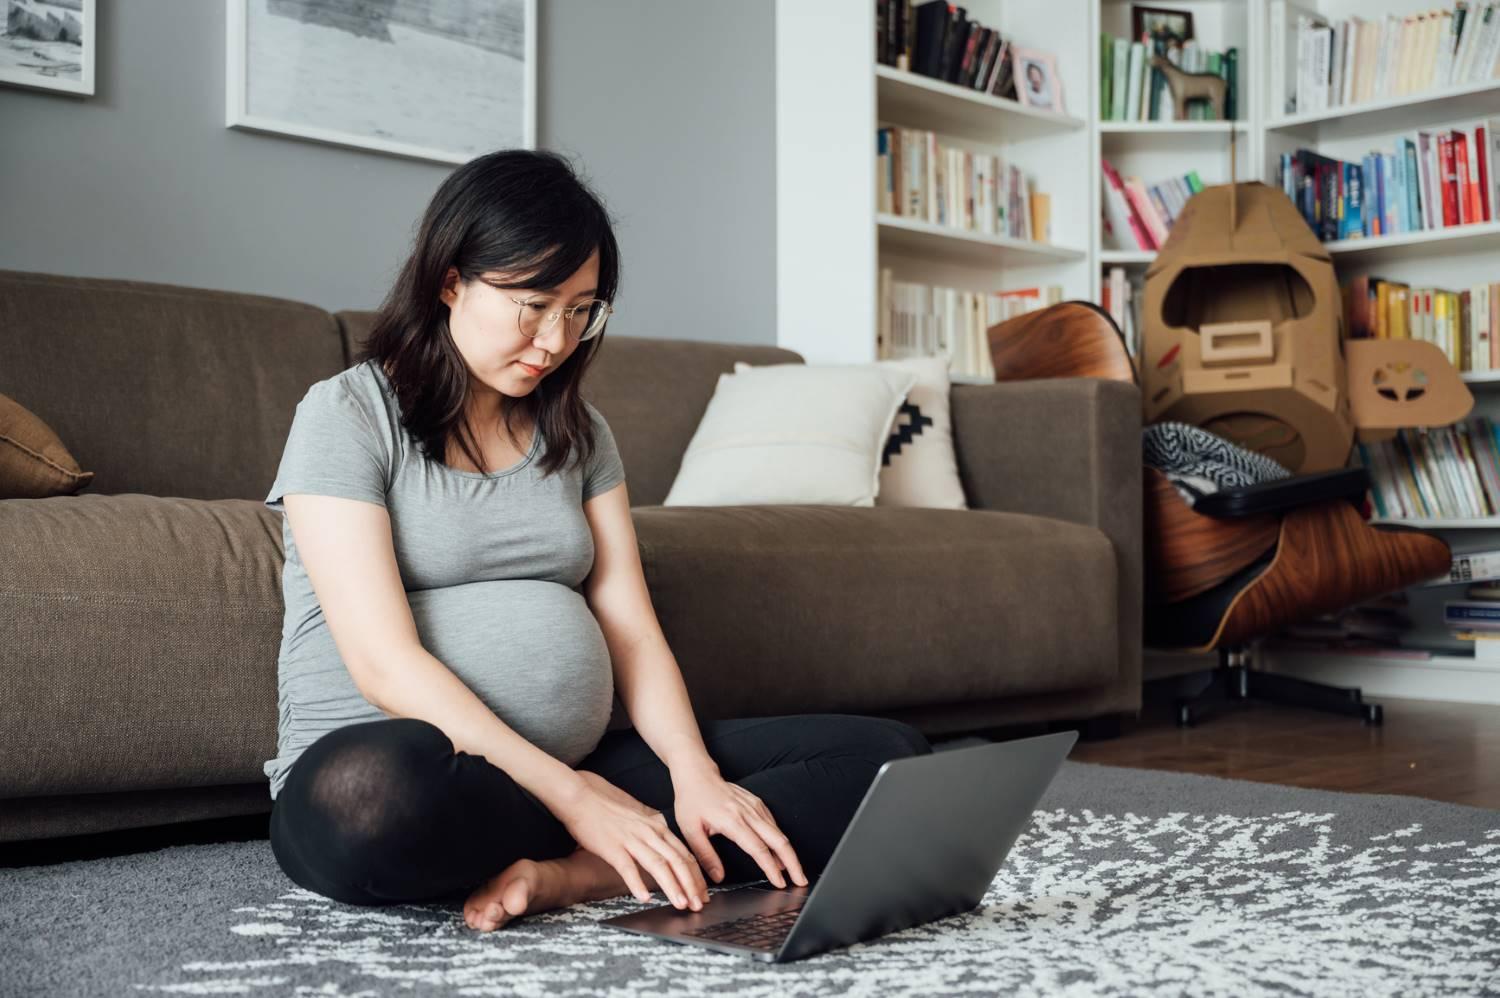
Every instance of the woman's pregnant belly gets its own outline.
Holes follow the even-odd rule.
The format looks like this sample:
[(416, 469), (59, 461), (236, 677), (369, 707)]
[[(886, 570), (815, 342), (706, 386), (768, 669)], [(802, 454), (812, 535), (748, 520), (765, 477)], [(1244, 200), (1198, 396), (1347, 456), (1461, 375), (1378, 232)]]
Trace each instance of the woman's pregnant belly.
[(613, 681), (608, 647), (583, 595), (559, 583), (531, 580), (501, 580), (470, 583), (437, 589), (412, 591), (407, 595), (421, 643), (465, 683), (503, 721), (532, 743), (570, 766), (576, 764), (596, 747), (609, 722), (613, 700)]

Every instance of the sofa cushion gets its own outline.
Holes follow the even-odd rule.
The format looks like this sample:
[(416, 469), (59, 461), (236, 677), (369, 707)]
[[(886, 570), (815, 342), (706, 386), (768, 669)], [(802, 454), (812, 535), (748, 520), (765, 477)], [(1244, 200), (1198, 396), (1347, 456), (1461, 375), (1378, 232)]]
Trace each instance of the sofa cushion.
[[(818, 506), (656, 507), (631, 511), (652, 600), (701, 718), (811, 711), (862, 712), (1072, 689), (1107, 682), (1116, 670), (1116, 574), (1111, 545), (1098, 529), (1037, 516), (984, 511)], [(261, 763), (275, 754), (283, 559), (279, 516), (255, 501), (89, 495), (0, 501), (0, 756), (0, 799), (266, 782)]]
[(0, 798), (262, 782), (261, 762), (274, 755), (276, 740), (276, 668), (282, 621), (280, 516), (255, 501), (88, 495), (0, 501), (0, 724)]
[(82, 466), (96, 473), (90, 491), (103, 494), (137, 493), (210, 499), (260, 499), (274, 475), (297, 404), (310, 385), (344, 369), (344, 343), (332, 315), (316, 306), (277, 298), (134, 281), (71, 277), (0, 270), (0, 389), (49, 423)]
[(1033, 515), (917, 508), (762, 505), (733, 507), (638, 507), (632, 511), (651, 598), (700, 716), (717, 717), (815, 711), (857, 712), (1063, 690), (1108, 682), (1117, 671), (1116, 566), (1110, 540), (1096, 528)]
[(77, 493), (93, 479), (93, 472), (83, 472), (59, 438), (43, 420), (9, 397), (0, 394), (0, 499), (21, 498), (44, 498)]
[(882, 455), (899, 411), (917, 377), (914, 372), (880, 365), (791, 363), (756, 367), (737, 361), (734, 373), (720, 376), (714, 395), (682, 459), (681, 467), (662, 505), (825, 504), (872, 507), (879, 487)]

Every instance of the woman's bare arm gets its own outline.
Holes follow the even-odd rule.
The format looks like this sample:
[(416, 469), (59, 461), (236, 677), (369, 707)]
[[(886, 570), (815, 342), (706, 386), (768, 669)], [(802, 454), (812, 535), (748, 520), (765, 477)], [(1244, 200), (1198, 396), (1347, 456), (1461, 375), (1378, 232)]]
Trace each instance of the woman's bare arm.
[(369, 702), (392, 716), (425, 719), (446, 733), (457, 750), (488, 759), (556, 814), (583, 791), (577, 771), (532, 744), (494, 714), (448, 667), (421, 645), (397, 566), (388, 512), (381, 506), (359, 500), (308, 494), (290, 494), (284, 500), (292, 535), (338, 650), (358, 690)]

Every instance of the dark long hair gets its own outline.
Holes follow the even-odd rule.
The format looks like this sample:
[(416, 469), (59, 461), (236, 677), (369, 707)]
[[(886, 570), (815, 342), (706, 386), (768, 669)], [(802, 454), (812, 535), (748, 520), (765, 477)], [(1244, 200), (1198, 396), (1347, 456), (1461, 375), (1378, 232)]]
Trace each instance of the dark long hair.
[[(613, 301), (619, 284), (619, 253), (608, 213), (599, 198), (582, 183), (567, 160), (552, 151), (516, 150), (495, 151), (465, 163), (443, 181), (425, 211), (412, 253), (402, 267), (354, 361), (374, 361), (385, 368), (400, 404), (403, 426), (419, 442), (426, 458), (443, 464), (450, 440), (467, 455), (475, 468), (484, 469), (465, 412), (472, 390), (471, 378), (448, 327), (449, 307), (438, 298), (449, 266), (456, 269), (462, 282), (493, 270), (522, 275), (516, 288), (560, 287), (598, 250), (600, 255), (596, 297)], [(595, 446), (589, 418), (579, 391), (580, 380), (605, 338), (603, 333), (583, 342), (524, 398), (506, 400), (502, 408), (508, 431), (516, 414), (527, 413), (547, 443), (547, 452), (538, 466), (545, 476), (565, 465), (576, 449), (586, 463)]]

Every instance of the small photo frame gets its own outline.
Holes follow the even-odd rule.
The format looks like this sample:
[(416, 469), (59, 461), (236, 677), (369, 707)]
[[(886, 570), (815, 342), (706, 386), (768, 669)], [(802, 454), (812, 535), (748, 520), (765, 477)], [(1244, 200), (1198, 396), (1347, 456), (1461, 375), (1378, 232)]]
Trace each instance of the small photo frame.
[(1020, 103), (1026, 106), (1063, 113), (1064, 107), (1061, 81), (1057, 71), (1055, 56), (1051, 53), (1017, 47), (1012, 50), (1016, 93)]
[(37, 89), (86, 96), (94, 95), (95, 35), (96, 27), (95, 0), (6, 0), (7, 16), (0, 24), (0, 82)]
[(1154, 39), (1163, 38), (1178, 45), (1194, 38), (1193, 14), (1189, 11), (1177, 10), (1133, 4), (1131, 8), (1132, 26), (1132, 40), (1139, 40), (1145, 35)]

